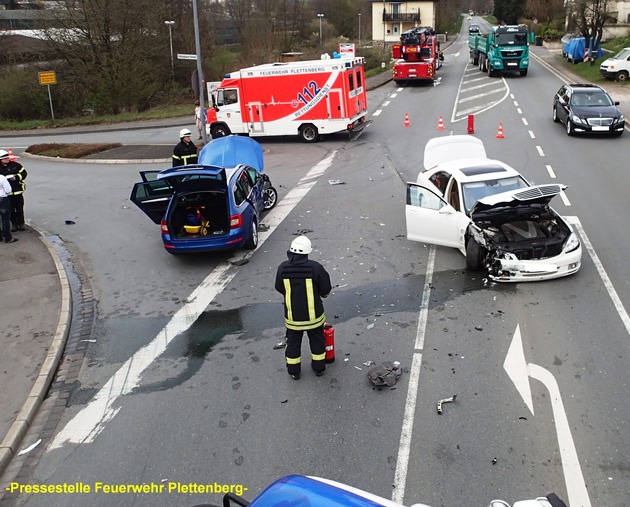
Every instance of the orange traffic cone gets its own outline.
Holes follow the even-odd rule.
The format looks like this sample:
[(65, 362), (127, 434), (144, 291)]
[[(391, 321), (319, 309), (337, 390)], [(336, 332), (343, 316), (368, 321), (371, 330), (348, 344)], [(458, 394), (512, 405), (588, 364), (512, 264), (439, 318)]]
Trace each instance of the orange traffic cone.
[(14, 161), (18, 159), (20, 157), (15, 156), (12, 151), (11, 148), (7, 148), (7, 153), (8, 151), (10, 161)]
[(404, 123), (404, 127), (409, 127), (411, 126), (409, 116), (407, 112), (405, 115)]
[(502, 122), (500, 122), (499, 125), (498, 132), (496, 136), (496, 138), (501, 138), (501, 139), (505, 137), (503, 131)]
[(443, 121), (442, 116), (439, 116), (438, 127), (437, 125), (437, 130), (444, 130), (445, 128)]

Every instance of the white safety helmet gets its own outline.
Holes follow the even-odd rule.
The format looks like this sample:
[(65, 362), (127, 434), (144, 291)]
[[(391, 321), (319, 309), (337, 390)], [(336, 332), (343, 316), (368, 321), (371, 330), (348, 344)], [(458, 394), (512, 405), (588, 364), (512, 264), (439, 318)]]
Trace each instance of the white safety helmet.
[(190, 136), (192, 136), (192, 134), (190, 130), (188, 129), (181, 129), (180, 132), (180, 139), (183, 139), (183, 137)]
[(11, 155), (5, 150), (0, 150), (0, 159), (3, 158), (9, 157)]
[(294, 239), (290, 247), (289, 251), (293, 253), (302, 254), (308, 254), (312, 252), (312, 245), (310, 240), (306, 236), (302, 235)]

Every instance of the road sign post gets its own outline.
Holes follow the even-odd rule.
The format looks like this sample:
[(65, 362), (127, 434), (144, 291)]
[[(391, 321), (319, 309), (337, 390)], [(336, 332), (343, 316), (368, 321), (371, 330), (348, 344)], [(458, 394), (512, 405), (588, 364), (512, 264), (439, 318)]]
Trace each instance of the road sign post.
[(55, 71), (47, 71), (43, 72), (38, 72), (39, 77), (39, 81), (40, 85), (47, 85), (50, 107), (52, 120), (54, 121), (54, 112), (51, 93), (50, 85), (57, 84)]

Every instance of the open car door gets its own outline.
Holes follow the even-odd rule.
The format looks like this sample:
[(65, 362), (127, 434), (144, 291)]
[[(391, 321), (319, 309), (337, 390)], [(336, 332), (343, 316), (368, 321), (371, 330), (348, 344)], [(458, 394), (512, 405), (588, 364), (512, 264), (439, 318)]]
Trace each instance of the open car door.
[(470, 220), (464, 213), (457, 211), (450, 205), (437, 193), (426, 186), (415, 183), (407, 183), (407, 197), (405, 213), (408, 240), (456, 248), (465, 253), (465, 236)]
[[(156, 179), (151, 181), (145, 181), (137, 183), (133, 187), (130, 199), (135, 204), (156, 224), (160, 224), (166, 212), (174, 193), (174, 189), (167, 179)], [(141, 175), (145, 180), (145, 174)]]

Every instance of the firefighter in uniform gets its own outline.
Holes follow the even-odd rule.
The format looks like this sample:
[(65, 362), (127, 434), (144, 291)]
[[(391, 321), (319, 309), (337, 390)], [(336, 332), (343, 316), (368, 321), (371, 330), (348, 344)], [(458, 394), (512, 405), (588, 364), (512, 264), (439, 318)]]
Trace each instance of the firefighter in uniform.
[(0, 149), (0, 174), (4, 175), (8, 180), (11, 186), (12, 190), (9, 195), (9, 199), (11, 207), (11, 221), (12, 225), (11, 232), (21, 231), (25, 231), (24, 202), (24, 192), (26, 187), (24, 181), (27, 176), (27, 172), (21, 164), (12, 158), (10, 153), (6, 150)]
[(197, 147), (191, 140), (192, 132), (188, 129), (180, 129), (180, 142), (174, 147), (172, 159), (173, 157), (172, 167), (194, 164), (198, 163), (198, 152)]
[(284, 315), (287, 340), (285, 354), (288, 373), (296, 380), (300, 378), (301, 364), (301, 344), (304, 330), (308, 333), (311, 353), (311, 365), (317, 376), (323, 375), (326, 369), (325, 356), (325, 343), (323, 330), (326, 319), (321, 298), (325, 298), (331, 291), (331, 284), (329, 275), (322, 265), (315, 261), (308, 259), (308, 255), (312, 250), (311, 241), (304, 235), (298, 237), (293, 241), (287, 254), (288, 260), (283, 262), (278, 268), (274, 288), (284, 296)]

